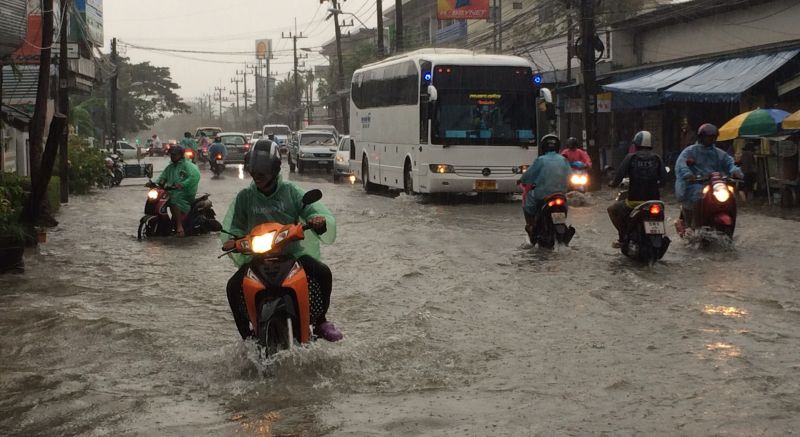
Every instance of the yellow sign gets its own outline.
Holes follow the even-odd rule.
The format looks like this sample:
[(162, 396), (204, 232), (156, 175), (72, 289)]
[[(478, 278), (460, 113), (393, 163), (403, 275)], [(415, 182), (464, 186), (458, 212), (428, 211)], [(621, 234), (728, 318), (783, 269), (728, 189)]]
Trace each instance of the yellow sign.
[(263, 39), (261, 40), (256, 40), (256, 59), (272, 59), (272, 46), (271, 39)]

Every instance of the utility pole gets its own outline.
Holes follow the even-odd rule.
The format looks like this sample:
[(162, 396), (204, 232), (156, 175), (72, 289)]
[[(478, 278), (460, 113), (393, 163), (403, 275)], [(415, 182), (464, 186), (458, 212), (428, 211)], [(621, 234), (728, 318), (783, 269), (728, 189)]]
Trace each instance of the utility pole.
[(223, 117), (222, 104), (223, 100), (222, 96), (222, 92), (226, 91), (226, 89), (222, 87), (215, 87), (214, 90), (217, 94), (219, 106), (219, 114), (220, 126), (221, 128), (224, 122)]
[(306, 92), (307, 110), (307, 119), (309, 125), (313, 124), (313, 87), (314, 77), (313, 73), (310, 69), (307, 73), (307, 88)]
[(270, 110), (270, 103), (271, 81), (270, 62), (271, 54), (268, 54), (267, 58), (265, 61), (266, 70), (265, 103), (265, 116), (268, 119), (264, 122), (270, 122), (268, 121)]
[[(42, 12), (42, 33), (37, 92), (34, 113), (31, 121), (29, 145), (30, 173), (33, 188), (35, 188), (40, 174), (43, 149), (42, 144), (44, 136), (47, 108), (47, 103), (50, 93), (50, 80), (51, 48), (53, 41), (54, 30), (53, 19), (53, 0), (43, 0), (41, 4)], [(31, 205), (31, 213), (37, 213), (39, 205)]]
[(117, 39), (112, 37), (111, 44), (111, 60), (114, 70), (110, 82), (110, 99), (111, 135), (112, 149), (115, 153), (117, 150), (117, 99), (118, 77), (118, 68)]
[(247, 116), (248, 102), (247, 81), (247, 77), (249, 65), (245, 64), (245, 68), (239, 73), (243, 76), (244, 98), (244, 122), (243, 126), (247, 126)]
[[(344, 69), (341, 42), (341, 29), (338, 17), (338, 13), (341, 12), (338, 2), (338, 0), (331, 0), (333, 5), (334, 10), (340, 12), (333, 13), (336, 42), (336, 46), (338, 65), (338, 75), (336, 95), (338, 95), (340, 91), (345, 89)], [(342, 121), (341, 125), (343, 133), (349, 133), (348, 99), (345, 95), (339, 98), (340, 102), (342, 117)], [(398, 4), (401, 3), (401, 0), (397, 0)], [(401, 13), (398, 9), (397, 14)]]
[[(68, 12), (70, 5), (70, 0), (60, 0), (62, 14), (61, 18), (59, 42), (60, 43), (59, 60), (59, 110), (64, 116), (68, 117), (70, 109), (68, 89), (69, 85), (68, 74), (69, 76), (67, 54), (68, 49), (67, 42), (67, 25)], [(64, 128), (59, 151), (60, 194), (60, 201), (63, 203), (68, 203), (69, 199), (68, 145), (69, 135), (69, 129), (68, 124)]]
[(260, 127), (261, 125), (258, 116), (261, 112), (259, 87), (260, 81), (260, 65), (261, 61), (257, 59), (257, 64), (251, 65), (245, 68), (250, 68), (252, 73), (254, 77), (255, 89), (254, 94), (255, 92), (254, 106), (256, 115), (255, 118), (255, 123)]
[(213, 115), (212, 98), (212, 94), (210, 93), (206, 95), (208, 107), (209, 116), (208, 121), (209, 119), (209, 124), (213, 123)]
[(580, 52), (583, 84), (582, 88), (584, 129), (582, 137), (587, 147), (591, 160), (597, 164), (590, 170), (592, 174), (590, 180), (596, 190), (600, 185), (599, 157), (599, 150), (596, 141), (595, 123), (596, 111), (596, 68), (595, 47), (594, 42), (596, 37), (595, 18), (595, 0), (581, 0), (580, 16), (581, 20), (581, 39)]
[(382, 0), (376, 0), (377, 12), (377, 38), (378, 52), (379, 58), (383, 58), (385, 56), (384, 37), (384, 31), (382, 7)]
[[(236, 100), (235, 104), (236, 112), (236, 122), (237, 128), (241, 128), (241, 123), (240, 102), (239, 98), (240, 94), (239, 89), (239, 84), (243, 81), (237, 77), (231, 78), (231, 83), (235, 84), (235, 92), (231, 91), (230, 94), (235, 96)], [(241, 73), (237, 70), (236, 75)]]
[(395, 0), (395, 24), (396, 28), (395, 35), (395, 47), (397, 53), (401, 52), (403, 48), (403, 4), (403, 0)]
[[(572, 17), (572, 0), (566, 0), (567, 40), (567, 63), (566, 80), (568, 87), (572, 82), (572, 59), (574, 56), (574, 35)], [(572, 113), (566, 113), (567, 123), (567, 137), (572, 137)]]
[[(293, 110), (295, 129), (299, 130), (301, 127), (301, 119), (300, 109), (301, 103), (299, 86), (298, 65), (297, 42), (298, 39), (308, 38), (302, 35), (302, 33), (298, 34), (297, 31), (296, 17), (295, 20), (295, 31), (294, 36), (291, 32), (285, 37), (282, 31), (281, 37), (285, 39), (291, 39), (293, 40), (294, 76), (295, 106)], [(269, 77), (267, 83), (269, 86)]]

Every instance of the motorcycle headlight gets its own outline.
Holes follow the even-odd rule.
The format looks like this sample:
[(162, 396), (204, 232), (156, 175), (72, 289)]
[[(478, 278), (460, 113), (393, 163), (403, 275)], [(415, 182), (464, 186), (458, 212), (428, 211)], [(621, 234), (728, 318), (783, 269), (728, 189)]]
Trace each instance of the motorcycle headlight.
[(271, 250), (273, 246), (274, 236), (275, 238), (275, 232), (270, 232), (265, 234), (254, 236), (251, 241), (251, 250), (253, 253), (262, 254), (267, 252)]
[(728, 189), (726, 185), (720, 183), (714, 185), (713, 190), (713, 194), (717, 201), (721, 203), (725, 203), (730, 199), (731, 193)]
[(158, 192), (156, 189), (152, 189), (148, 191), (147, 195), (148, 199), (152, 200), (156, 200), (158, 197)]

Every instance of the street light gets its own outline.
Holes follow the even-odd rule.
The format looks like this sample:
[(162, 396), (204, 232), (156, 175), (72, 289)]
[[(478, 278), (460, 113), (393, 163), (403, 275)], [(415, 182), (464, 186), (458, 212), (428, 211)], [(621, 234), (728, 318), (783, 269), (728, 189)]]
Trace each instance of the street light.
[(328, 9), (329, 14), (334, 15), (344, 14), (345, 15), (349, 15), (355, 18), (365, 29), (369, 30), (370, 28), (356, 15), (352, 13), (342, 11), (341, 9), (331, 8)]

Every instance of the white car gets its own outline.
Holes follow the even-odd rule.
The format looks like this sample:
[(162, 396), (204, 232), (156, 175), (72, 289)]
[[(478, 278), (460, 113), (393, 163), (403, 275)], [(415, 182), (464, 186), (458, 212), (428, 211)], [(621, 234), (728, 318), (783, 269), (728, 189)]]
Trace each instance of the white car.
[(137, 151), (136, 147), (132, 145), (125, 141), (117, 141), (117, 153), (123, 160), (130, 159), (136, 159)]
[(354, 145), (350, 135), (342, 135), (339, 142), (334, 159), (334, 164), (333, 179), (334, 183), (339, 182), (343, 176), (351, 176), (352, 172), (349, 166), (351, 154), (351, 151), (354, 151)]

